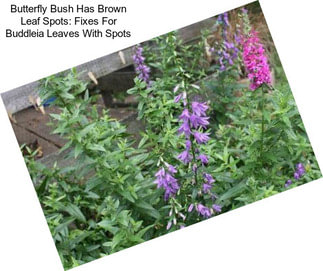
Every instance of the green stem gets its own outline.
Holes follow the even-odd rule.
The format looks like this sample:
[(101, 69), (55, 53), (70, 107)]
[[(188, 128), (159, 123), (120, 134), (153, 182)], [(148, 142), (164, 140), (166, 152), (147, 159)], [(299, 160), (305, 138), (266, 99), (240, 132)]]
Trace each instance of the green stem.
[(261, 141), (260, 156), (262, 159), (263, 153), (264, 136), (264, 90), (262, 85), (261, 90), (262, 94), (261, 101), (261, 110), (262, 114), (261, 129)]
[[(194, 141), (191, 135), (190, 134), (190, 138), (189, 138), (191, 145), (191, 150), (193, 158), (193, 163), (194, 161), (193, 165), (196, 164), (197, 164), (195, 152), (195, 146)], [(195, 184), (197, 184), (198, 183), (197, 168), (194, 172), (193, 170), (194, 174)], [(187, 106), (189, 109), (190, 102), (188, 94), (187, 95), (186, 99), (187, 101)], [(184, 92), (185, 90), (187, 94), (187, 90), (186, 83), (184, 83)]]

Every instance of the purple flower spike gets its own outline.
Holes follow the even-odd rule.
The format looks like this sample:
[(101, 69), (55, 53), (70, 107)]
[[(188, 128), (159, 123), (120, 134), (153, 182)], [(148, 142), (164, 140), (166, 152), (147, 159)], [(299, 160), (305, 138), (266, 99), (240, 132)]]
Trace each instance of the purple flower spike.
[(292, 179), (291, 181), (290, 179), (286, 181), (284, 187), (285, 185), (285, 188), (289, 187), (292, 183)]
[(143, 49), (142, 47), (138, 45), (136, 49), (134, 56), (133, 54), (133, 59), (135, 67), (135, 69), (138, 75), (138, 78), (143, 81), (147, 83), (148, 87), (150, 84), (149, 75), (150, 71), (150, 68), (146, 66), (144, 62), (145, 58), (142, 55)]
[(214, 204), (213, 203), (212, 207), (215, 212), (220, 213), (222, 211), (222, 207), (220, 205)]
[(195, 115), (200, 116), (206, 116), (206, 112), (208, 108), (208, 104), (207, 106), (206, 102), (202, 103), (196, 102), (192, 102), (192, 110)]
[(205, 133), (197, 132), (197, 131), (193, 133), (195, 139), (198, 144), (203, 144), (209, 141), (210, 140), (209, 133)]

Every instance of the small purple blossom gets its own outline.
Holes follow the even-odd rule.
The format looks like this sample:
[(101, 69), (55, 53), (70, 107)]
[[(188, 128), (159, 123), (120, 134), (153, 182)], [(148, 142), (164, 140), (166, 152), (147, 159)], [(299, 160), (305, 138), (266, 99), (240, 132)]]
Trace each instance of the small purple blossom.
[(192, 170), (195, 174), (197, 171), (197, 165), (195, 164), (193, 164), (192, 169)]
[(172, 174), (178, 173), (177, 172), (177, 171), (175, 167), (171, 165), (168, 165), (168, 171)]
[(192, 109), (193, 113), (197, 116), (206, 116), (206, 112), (208, 108), (208, 106), (206, 102), (202, 103), (194, 101), (193, 103), (192, 101)]
[(183, 219), (184, 222), (186, 219), (186, 217), (183, 213), (179, 212), (179, 216)]
[(286, 181), (284, 187), (285, 185), (285, 188), (289, 187), (292, 183), (292, 179), (291, 181), (290, 179)]
[(245, 14), (249, 13), (247, 12), (249, 11), (245, 8), (241, 8), (241, 11)]
[(183, 162), (185, 164), (187, 164), (192, 161), (192, 156), (189, 152), (188, 150), (184, 150), (182, 153), (177, 156), (177, 158)]
[(208, 124), (209, 126), (209, 120), (208, 122), (209, 117), (204, 117), (198, 116), (194, 114), (193, 113), (190, 117), (190, 120), (191, 126), (195, 128), (196, 129), (200, 127), (204, 128), (205, 130)]
[[(179, 186), (177, 179), (173, 177), (174, 170), (176, 170), (174, 166), (168, 165), (168, 169), (167, 173), (166, 171), (163, 167), (158, 170), (158, 172), (154, 175), (158, 178), (153, 182), (157, 184), (157, 188), (162, 188), (165, 190), (164, 197), (165, 201), (166, 201), (171, 197), (175, 196), (180, 187)], [(168, 170), (171, 169), (170, 171)]]
[(204, 173), (203, 175), (204, 179), (208, 182), (207, 183), (211, 184), (215, 182), (215, 181), (211, 175), (207, 173)]
[(183, 120), (186, 121), (184, 120), (189, 120), (190, 118), (190, 114), (188, 109), (186, 108), (185, 108), (179, 117), (179, 119)]
[(191, 133), (191, 132), (188, 120), (184, 120), (180, 127), (179, 126), (178, 133), (181, 134), (185, 134), (186, 137), (189, 137)]
[(205, 165), (208, 164), (208, 158), (205, 154), (201, 154), (197, 157), (201, 162), (201, 163)]
[(198, 205), (197, 203), (196, 209), (199, 214), (205, 218), (207, 218), (211, 217), (211, 212), (209, 208), (205, 206), (200, 203)]
[(296, 166), (296, 169), (300, 176), (303, 176), (305, 173), (305, 168), (302, 163), (298, 163)]
[(191, 141), (190, 140), (186, 140), (185, 144), (186, 150), (189, 150), (191, 147)]
[(189, 213), (192, 212), (193, 208), (194, 208), (194, 204), (193, 203), (189, 205), (188, 210)]
[(294, 172), (294, 178), (297, 180), (299, 180), (301, 176), (299, 173), (300, 172), (295, 171), (297, 172)]
[(222, 207), (220, 205), (214, 204), (212, 206), (213, 210), (217, 213), (220, 213), (222, 211)]
[(205, 193), (205, 194), (209, 192), (210, 192), (210, 191), (212, 187), (212, 185), (208, 183), (204, 183), (202, 186), (203, 193)]
[(297, 181), (298, 180), (305, 174), (305, 169), (302, 163), (298, 163), (296, 166), (296, 169), (294, 173), (294, 177)]
[(209, 141), (210, 139), (209, 134), (211, 133), (204, 133), (196, 131), (193, 134), (195, 139), (198, 144), (203, 144)]
[(183, 93), (180, 94), (176, 96), (175, 95), (174, 102), (177, 103), (183, 98)]

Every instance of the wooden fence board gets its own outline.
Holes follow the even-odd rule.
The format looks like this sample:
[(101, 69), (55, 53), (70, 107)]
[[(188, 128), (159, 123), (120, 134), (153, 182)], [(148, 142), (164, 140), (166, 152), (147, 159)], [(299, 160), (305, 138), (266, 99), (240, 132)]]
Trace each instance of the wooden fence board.
[[(83, 74), (81, 75), (81, 79), (89, 80), (87, 73), (91, 71), (97, 78), (101, 77), (128, 66), (133, 64), (132, 56), (134, 46), (121, 50), (124, 56), (125, 64), (123, 62), (120, 57), (119, 52), (116, 52), (106, 56), (101, 57), (96, 59), (80, 65), (76, 67), (78, 71), (83, 71)], [(31, 104), (28, 98), (29, 95), (35, 96), (37, 93), (38, 81), (37, 81), (24, 85), (9, 91), (5, 92), (1, 95), (7, 110), (9, 112), (12, 114), (22, 110), (32, 105)], [(210, 18), (200, 22), (190, 25), (178, 30), (178, 34), (181, 39), (185, 42), (189, 42), (196, 39), (200, 37), (201, 30), (210, 27), (214, 24), (214, 18)]]

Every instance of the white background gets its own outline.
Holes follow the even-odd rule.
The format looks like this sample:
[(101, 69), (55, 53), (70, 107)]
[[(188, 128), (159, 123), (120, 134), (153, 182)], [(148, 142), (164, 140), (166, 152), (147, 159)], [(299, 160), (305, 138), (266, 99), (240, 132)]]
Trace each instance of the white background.
[[(322, 208), (323, 204), (323, 181), (319, 180), (302, 186), (176, 232), (81, 266), (74, 270), (293, 270), (323, 270), (322, 254), (323, 234)], [(8, 90), (93, 59), (167, 32), (201, 20), (249, 2), (236, 0), (188, 1), (140, 1), (136, 0), (102, 1), (101, 3), (122, 5), (124, 2), (128, 8), (128, 15), (120, 17), (118, 28), (130, 29), (133, 35), (131, 39), (123, 39), (112, 41), (108, 39), (83, 39), (41, 40), (3, 39), (4, 27), (17, 25), (19, 16), (10, 15), (9, 10), (10, 1), (2, 0), (0, 6), (1, 82), (0, 91)], [(39, 203), (21, 155), (2, 102), (0, 102), (0, 119), (1, 127), (0, 150), (0, 177), (1, 181), (0, 196), (0, 270), (63, 270)], [(303, 120), (321, 168), (323, 168), (323, 133), (321, 117), (323, 113), (322, 100), (322, 18), (319, 0), (295, 1), (284, 1), (264, 0), (260, 2)], [(52, 3), (48, 1), (15, 1), (16, 4)], [(91, 4), (100, 3), (95, 0), (81, 2)], [(74, 2), (66, 0), (65, 4)]]

